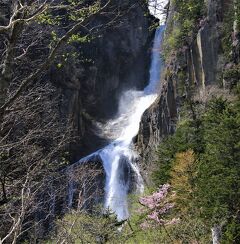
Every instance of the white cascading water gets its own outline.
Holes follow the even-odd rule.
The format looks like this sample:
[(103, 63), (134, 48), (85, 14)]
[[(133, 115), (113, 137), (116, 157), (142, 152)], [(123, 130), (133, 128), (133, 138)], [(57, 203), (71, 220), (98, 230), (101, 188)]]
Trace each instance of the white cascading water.
[[(137, 156), (132, 147), (132, 139), (138, 134), (141, 118), (144, 112), (155, 100), (159, 91), (160, 83), (161, 56), (160, 53), (161, 43), (164, 27), (162, 25), (156, 30), (152, 52), (150, 75), (150, 81), (143, 91), (130, 90), (125, 92), (120, 99), (118, 115), (116, 119), (109, 121), (102, 129), (105, 137), (111, 138), (112, 142), (104, 148), (80, 160), (79, 162), (83, 162), (95, 155), (99, 155), (102, 160), (106, 176), (105, 191), (105, 201), (104, 205), (106, 209), (108, 209), (116, 214), (119, 221), (126, 219), (129, 217), (127, 197), (131, 187), (131, 176), (134, 172), (137, 187), (137, 191), (142, 192), (143, 190), (143, 183), (137, 166), (134, 162)], [(72, 189), (69, 192), (69, 207), (72, 203)]]

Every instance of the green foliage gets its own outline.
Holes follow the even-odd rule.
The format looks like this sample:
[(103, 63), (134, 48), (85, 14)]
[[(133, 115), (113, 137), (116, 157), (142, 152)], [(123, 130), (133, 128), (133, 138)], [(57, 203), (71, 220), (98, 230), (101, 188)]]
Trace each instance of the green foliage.
[(222, 33), (222, 37), (221, 39), (224, 56), (228, 59), (232, 58), (231, 57), (232, 45), (232, 35), (234, 19), (235, 19), (234, 12), (234, 6), (231, 2), (230, 5), (229, 3), (225, 12), (224, 10), (224, 19)]
[(163, 228), (158, 228), (158, 229), (138, 230), (137, 229), (136, 233), (123, 243), (130, 244), (137, 244), (135, 243), (143, 244), (147, 244), (152, 243), (150, 244), (167, 243), (172, 243), (165, 229)]
[(88, 4), (86, 0), (82, 1), (68, 0), (68, 4), (66, 5), (62, 5), (62, 9), (66, 9), (68, 11), (67, 14), (59, 14), (59, 9), (61, 9), (61, 5), (55, 8), (52, 5), (51, 8), (46, 8), (46, 10), (38, 16), (37, 21), (40, 24), (51, 25), (56, 26), (60, 25), (63, 21), (67, 19), (68, 21), (81, 22), (83, 21), (91, 15), (96, 14), (99, 10), (101, 6), (101, 2), (97, 0), (95, 2), (94, 0), (92, 4)]
[(237, 29), (240, 30), (240, 1), (239, 0), (235, 0), (235, 4), (234, 2), (235, 6), (235, 18), (237, 25)]
[(223, 75), (225, 79), (233, 79), (237, 81), (239, 81), (240, 79), (240, 65), (236, 65), (230, 68), (225, 70)]
[(165, 183), (170, 180), (170, 172), (175, 161), (177, 153), (184, 152), (188, 150), (188, 149), (192, 149), (197, 154), (202, 151), (203, 146), (201, 126), (201, 120), (186, 119), (181, 121), (178, 126), (175, 134), (167, 138), (160, 144), (157, 152), (158, 158), (157, 165), (157, 169), (153, 173), (153, 179), (157, 186)]
[(184, 22), (195, 19), (200, 16), (203, 12), (203, 9), (204, 1), (200, 0), (201, 1), (195, 0), (174, 0), (174, 3), (178, 13), (178, 21), (179, 19), (182, 23), (186, 23)]
[[(80, 22), (85, 20), (88, 16), (95, 14), (99, 11), (100, 7), (100, 1), (96, 1), (91, 5), (85, 6), (75, 10), (76, 11), (72, 11), (69, 15), (69, 20), (76, 21), (80, 21)], [(74, 1), (71, 1), (71, 5), (76, 6), (80, 4)]]
[(41, 24), (47, 25), (54, 26), (60, 25), (62, 18), (61, 16), (53, 16), (49, 11), (45, 11), (47, 12), (44, 12), (38, 16), (37, 21), (40, 25)]
[(187, 76), (186, 72), (182, 71), (180, 71), (177, 73), (178, 81), (177, 85), (178, 89), (177, 94), (178, 92), (179, 96), (182, 96), (186, 94), (186, 84)]
[(69, 44), (71, 43), (78, 42), (76, 43), (81, 43), (92, 42), (90, 41), (94, 38), (88, 35), (83, 35), (83, 36), (79, 34), (74, 34), (69, 38), (68, 42)]
[(176, 159), (173, 165), (170, 173), (171, 179), (171, 185), (176, 194), (175, 195), (174, 200), (176, 204), (176, 209), (181, 212), (181, 216), (186, 214), (189, 210), (191, 207), (191, 201), (193, 200), (194, 184), (193, 184), (196, 173), (195, 167), (196, 163), (196, 157), (193, 151), (194, 150), (188, 150), (188, 151), (176, 154)]
[[(176, 208), (179, 212), (174, 213), (181, 216), (187, 214), (194, 218), (203, 221), (205, 228), (209, 230), (214, 224), (223, 225), (223, 237), (224, 243), (238, 243), (240, 223), (239, 218), (240, 196), (240, 100), (227, 101), (221, 98), (214, 98), (209, 102), (201, 115), (194, 119), (189, 118), (187, 111), (179, 124), (176, 133), (168, 138), (159, 146), (158, 155), (158, 168), (154, 173), (154, 179), (156, 184), (170, 182), (176, 191)], [(191, 160), (191, 149), (196, 160)], [(192, 161), (194, 167), (188, 167)]]
[(174, 49), (174, 50), (178, 48), (179, 48), (180, 44), (181, 46), (180, 41), (181, 29), (179, 27), (175, 27), (172, 31), (171, 34), (169, 34), (167, 41), (167, 43), (164, 43), (164, 52), (166, 52), (166, 48), (169, 49)]
[(191, 39), (193, 35), (198, 29), (198, 25), (199, 19), (203, 16), (204, 12), (204, 0), (176, 0), (173, 2), (174, 8), (174, 16), (172, 20), (169, 24), (168, 29), (165, 40), (163, 45), (164, 47), (164, 54), (166, 60), (169, 56), (173, 51), (177, 51), (180, 47), (181, 48), (188, 43), (188, 39)]
[(224, 230), (224, 234), (222, 242), (224, 244), (233, 243), (234, 240), (234, 243), (239, 243), (240, 239), (240, 218), (239, 214), (235, 216), (234, 217), (229, 219), (228, 224), (224, 227), (223, 232)]
[(119, 225), (118, 220), (117, 222), (116, 216), (107, 214), (103, 215), (98, 211), (91, 214), (83, 212), (73, 212), (65, 215), (63, 219), (58, 220), (56, 224), (56, 233), (51, 241), (48, 241), (48, 243), (54, 243), (58, 242), (65, 243), (117, 243), (120, 237), (120, 232), (118, 231)]
[(237, 91), (238, 86), (240, 79), (240, 64), (236, 65), (232, 65), (232, 67), (226, 68), (223, 72), (223, 77), (226, 82), (227, 82), (228, 86), (231, 90), (235, 90)]
[(211, 234), (209, 230), (202, 220), (186, 214), (181, 218), (180, 222), (175, 224), (169, 225), (157, 226), (156, 228), (152, 228), (144, 229), (140, 228), (140, 224), (145, 216), (140, 214), (139, 213), (140, 206), (134, 206), (137, 208), (133, 212), (130, 220), (130, 224), (132, 232), (131, 231), (129, 236), (129, 230), (126, 228), (123, 229), (123, 234), (129, 237), (123, 243), (133, 244), (136, 243), (145, 244), (154, 243), (158, 244), (159, 243), (163, 244), (174, 243), (210, 243), (211, 238)]
[[(67, 25), (72, 26), (78, 23), (82, 23), (91, 16), (97, 13), (101, 6), (98, 0), (92, 2), (91, 4), (86, 1), (82, 1), (68, 0), (68, 4), (63, 6), (62, 7), (62, 13), (59, 9), (61, 10), (61, 6), (54, 7), (48, 8), (40, 14), (37, 18), (37, 23), (43, 25), (50, 27), (55, 28), (52, 32), (51, 35), (53, 42), (50, 46), (60, 39), (63, 33), (62, 34), (62, 30), (59, 34), (56, 30), (56, 26)], [(82, 32), (83, 33), (72, 34), (68, 40), (68, 44), (75, 42), (85, 43), (92, 41), (90, 35)], [(84, 23), (82, 26), (84, 27)]]
[(230, 217), (237, 212), (240, 202), (240, 140), (240, 111), (239, 102), (232, 104), (220, 98), (210, 102), (208, 109), (203, 118), (204, 130), (204, 139), (206, 143), (205, 152), (200, 157), (200, 162), (198, 170), (197, 186), (198, 202), (202, 211), (201, 216), (206, 219), (218, 222)]

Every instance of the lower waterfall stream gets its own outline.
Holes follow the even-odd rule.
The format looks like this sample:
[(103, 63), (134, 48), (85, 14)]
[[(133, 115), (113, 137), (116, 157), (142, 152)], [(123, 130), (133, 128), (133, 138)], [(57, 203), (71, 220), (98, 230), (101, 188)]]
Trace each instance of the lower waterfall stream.
[[(156, 29), (151, 59), (150, 78), (149, 83), (143, 91), (130, 90), (125, 92), (122, 96), (119, 103), (119, 109), (117, 118), (110, 121), (102, 127), (103, 134), (111, 138), (111, 143), (105, 147), (82, 159), (78, 163), (86, 162), (90, 158), (96, 156), (100, 157), (102, 161), (106, 177), (105, 186), (105, 194), (104, 207), (115, 213), (119, 221), (129, 218), (128, 202), (127, 197), (131, 188), (132, 180), (132, 174), (134, 174), (136, 189), (137, 192), (143, 192), (143, 182), (137, 165), (134, 163), (137, 155), (132, 148), (133, 145), (132, 140), (137, 135), (141, 118), (144, 112), (156, 99), (160, 88), (160, 81), (161, 59), (160, 51), (162, 38), (164, 29), (164, 26), (161, 26)], [(73, 185), (70, 181), (68, 192), (68, 206), (71, 207), (73, 199)]]

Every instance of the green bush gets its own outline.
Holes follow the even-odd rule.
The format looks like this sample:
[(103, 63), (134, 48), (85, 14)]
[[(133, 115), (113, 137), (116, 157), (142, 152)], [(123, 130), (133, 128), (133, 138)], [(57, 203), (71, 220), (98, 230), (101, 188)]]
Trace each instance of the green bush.
[[(239, 233), (240, 223), (239, 209), (240, 203), (240, 106), (240, 100), (228, 101), (220, 97), (221, 98), (213, 98), (207, 105), (204, 112), (196, 119), (182, 118), (177, 128), (176, 133), (168, 138), (159, 146), (158, 155), (157, 169), (153, 174), (153, 178), (156, 184), (161, 184), (175, 180), (170, 178), (177, 175), (171, 173), (176, 162), (176, 158), (179, 153), (192, 149), (196, 156), (196, 164), (195, 173), (191, 172), (192, 178), (191, 185), (192, 189), (191, 193), (192, 197), (188, 199), (188, 207), (190, 216), (202, 221), (208, 230), (215, 224), (223, 225), (223, 240), (227, 240), (227, 243), (239, 243), (240, 239)], [(186, 196), (182, 195), (179, 190), (177, 198), (181, 198), (186, 199)], [(177, 214), (181, 216), (181, 213), (174, 213)], [(182, 210), (177, 207), (176, 209)]]
[(204, 0), (176, 0), (173, 2), (174, 8), (174, 16), (172, 20), (168, 24), (168, 30), (166, 34), (166, 37), (164, 41), (164, 56), (167, 61), (170, 54), (175, 51), (187, 44), (194, 34), (198, 29), (198, 23), (200, 19), (203, 16), (205, 8), (204, 7)]

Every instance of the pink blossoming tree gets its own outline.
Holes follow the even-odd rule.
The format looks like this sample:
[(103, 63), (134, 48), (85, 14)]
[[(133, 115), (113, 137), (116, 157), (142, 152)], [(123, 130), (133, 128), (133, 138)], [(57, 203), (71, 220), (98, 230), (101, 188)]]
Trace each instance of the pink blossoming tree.
[(171, 219), (167, 218), (167, 214), (169, 214), (170, 210), (174, 207), (174, 203), (171, 202), (171, 198), (172, 198), (174, 194), (171, 190), (169, 184), (163, 184), (157, 191), (152, 194), (148, 196), (142, 197), (138, 200), (143, 207), (141, 210), (142, 213), (147, 214), (147, 218), (145, 220), (141, 225), (141, 228), (145, 229), (154, 227), (158, 226), (162, 226), (179, 223), (179, 219), (173, 218)]

